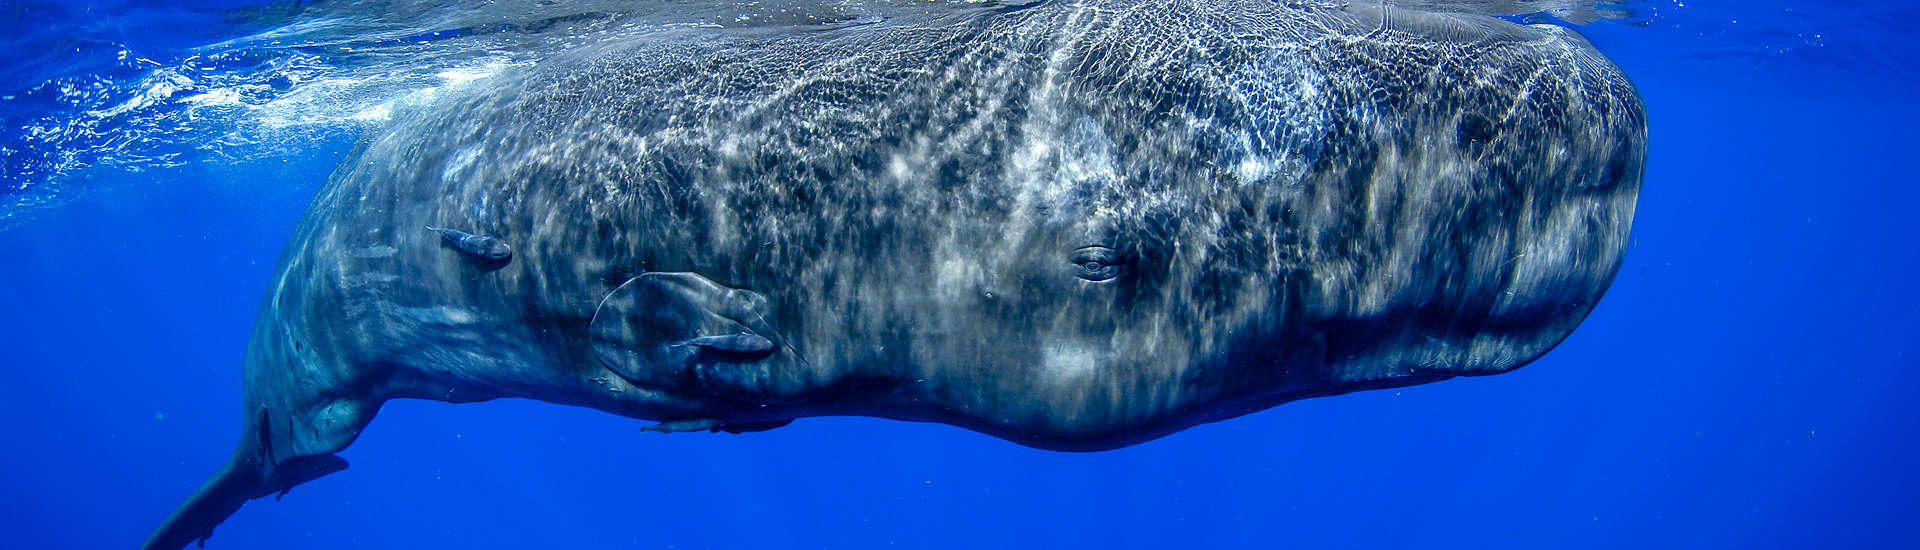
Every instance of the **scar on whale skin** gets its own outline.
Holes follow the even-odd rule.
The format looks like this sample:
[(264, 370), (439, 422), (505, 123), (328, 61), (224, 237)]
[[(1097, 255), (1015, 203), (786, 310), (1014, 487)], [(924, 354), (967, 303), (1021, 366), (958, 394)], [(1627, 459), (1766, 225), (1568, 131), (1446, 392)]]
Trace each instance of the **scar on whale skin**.
[(498, 267), (511, 261), (513, 252), (510, 246), (500, 239), (486, 235), (472, 234), (452, 229), (427, 226), (426, 229), (440, 234), (453, 247), (469, 257), (483, 263)]

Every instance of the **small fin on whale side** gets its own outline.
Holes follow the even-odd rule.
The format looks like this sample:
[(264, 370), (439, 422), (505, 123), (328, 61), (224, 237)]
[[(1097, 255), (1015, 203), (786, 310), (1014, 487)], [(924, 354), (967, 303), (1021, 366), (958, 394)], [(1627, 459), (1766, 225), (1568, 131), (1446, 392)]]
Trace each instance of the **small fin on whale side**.
[(663, 421), (653, 425), (640, 427), (643, 432), (671, 433), (705, 431), (717, 431), (722, 424), (719, 420), (711, 419), (693, 419), (691, 420), (681, 420)]
[(783, 420), (737, 423), (729, 423), (713, 419), (695, 419), (693, 420), (683, 420), (663, 421), (653, 425), (641, 427), (641, 431), (665, 433), (692, 432), (696, 431), (721, 432), (736, 434), (765, 431), (781, 427), (790, 424), (793, 420)]
[(744, 433), (765, 431), (785, 426), (792, 423), (792, 420), (776, 420), (772, 421), (737, 423), (725, 423), (718, 427), (719, 431), (736, 434)]
[(502, 240), (491, 236), (470, 233), (442, 227), (426, 226), (426, 230), (440, 234), (448, 244), (471, 259), (485, 263), (503, 265), (511, 261), (513, 254), (512, 247)]
[(597, 307), (588, 329), (593, 353), (609, 370), (641, 386), (666, 387), (684, 383), (690, 369), (719, 362), (752, 362), (769, 357), (781, 348), (778, 337), (762, 317), (766, 299), (752, 291), (730, 288), (694, 273), (670, 273), (654, 272), (631, 278), (608, 294)]
[(316, 455), (295, 457), (282, 461), (275, 470), (275, 482), (269, 484), (282, 487), (275, 496), (276, 502), (284, 497), (294, 487), (333, 473), (345, 470), (349, 464), (345, 459), (335, 455)]

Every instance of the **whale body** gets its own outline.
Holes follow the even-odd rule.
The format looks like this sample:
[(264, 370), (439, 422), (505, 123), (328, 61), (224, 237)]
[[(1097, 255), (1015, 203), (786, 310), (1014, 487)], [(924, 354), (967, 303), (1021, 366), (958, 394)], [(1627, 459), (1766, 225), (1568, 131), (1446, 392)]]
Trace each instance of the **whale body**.
[[(164, 522), (145, 547), (171, 549), (202, 539), (244, 503), (346, 468), (339, 456), (387, 400), (409, 398), (461, 403), (519, 396), (660, 422), (655, 430), (758, 431), (810, 416), (857, 415), (952, 424), (1037, 448), (1077, 451), (1117, 448), (1304, 398), (1509, 371), (1535, 360), (1567, 336), (1595, 305), (1620, 266), (1646, 158), (1646, 125), (1638, 94), (1623, 73), (1571, 30), (1481, 17), (1274, 2), (1091, 0), (921, 13), (802, 29), (665, 29), (591, 45), (451, 89), (366, 136), (316, 197), (287, 247), (247, 348), (242, 437), (228, 463)], [(512, 262), (482, 266), (424, 225), (495, 240)]]

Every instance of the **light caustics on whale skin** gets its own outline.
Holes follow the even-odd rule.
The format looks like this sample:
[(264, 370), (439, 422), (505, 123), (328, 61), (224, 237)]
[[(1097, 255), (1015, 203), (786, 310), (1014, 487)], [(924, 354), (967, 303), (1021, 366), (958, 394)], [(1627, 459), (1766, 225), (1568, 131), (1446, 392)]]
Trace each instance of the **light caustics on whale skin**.
[[(40, 21), (21, 28), (48, 32), (15, 38), (17, 46), (30, 55), (57, 55), (28, 63), (29, 67), (72, 66), (72, 70), (16, 76), (29, 80), (0, 85), (0, 147), (6, 165), (0, 172), (0, 231), (40, 208), (56, 206), (90, 191), (100, 171), (177, 170), (200, 163), (303, 155), (316, 143), (335, 140), (386, 121), (393, 113), (428, 101), (444, 87), (466, 84), (513, 66), (537, 62), (565, 49), (664, 30), (710, 29), (719, 32), (747, 27), (821, 28), (870, 21), (900, 11), (989, 9), (1014, 3), (971, 0), (940, 2), (832, 2), (676, 3), (500, 1), (480, 4), (428, 3), (397, 0), (338, 0), (297, 4), (271, 3), (217, 14), (186, 10), (154, 19), (156, 24), (206, 26), (208, 38), (201, 44), (156, 45), (129, 38), (143, 29), (82, 24), (105, 17), (138, 21), (141, 13), (118, 14), (110, 1), (83, 15), (56, 4), (29, 4), (23, 17)], [(1682, 13), (1680, 6), (1658, 1), (1389, 0), (1386, 5), (1496, 15), (1538, 14), (1573, 23), (1616, 21), (1642, 25), (1663, 14)], [(1820, 46), (1834, 25), (1804, 29), (1753, 29), (1756, 33), (1805, 38), (1776, 48), (1781, 52)], [(1347, 0), (1312, 0), (1293, 3), (1339, 6)], [(1254, 162), (1246, 170), (1267, 169)]]

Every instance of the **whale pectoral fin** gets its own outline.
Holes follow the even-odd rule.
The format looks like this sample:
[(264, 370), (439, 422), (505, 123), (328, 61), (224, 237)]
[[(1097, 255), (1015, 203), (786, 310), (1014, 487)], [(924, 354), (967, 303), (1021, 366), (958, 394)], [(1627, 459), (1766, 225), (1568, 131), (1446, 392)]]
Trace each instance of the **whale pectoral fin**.
[(765, 431), (791, 424), (791, 420), (764, 421), (760, 422), (729, 423), (713, 419), (696, 419), (694, 420), (683, 420), (665, 421), (649, 426), (641, 427), (643, 431), (666, 433), (691, 432), (697, 431), (718, 432), (724, 432), (736, 434)]
[(345, 470), (349, 465), (346, 460), (336, 455), (301, 456), (290, 458), (279, 463), (274, 472), (275, 479), (268, 485), (282, 487), (275, 496), (276, 502), (290, 492), (292, 488), (327, 475)]
[(682, 384), (687, 373), (697, 364), (754, 362), (777, 352), (779, 345), (761, 331), (771, 332), (759, 318), (765, 299), (750, 291), (729, 288), (694, 273), (649, 273), (628, 280), (603, 298), (588, 326), (591, 347), (596, 357), (610, 370), (636, 384), (657, 388)]
[(738, 423), (728, 423), (722, 424), (719, 428), (720, 431), (736, 434), (752, 432), (758, 432), (765, 431), (785, 426), (791, 423), (793, 420), (778, 420), (773, 421)]
[(721, 422), (714, 419), (695, 419), (693, 420), (683, 420), (663, 421), (653, 425), (641, 427), (641, 431), (664, 433), (674, 433), (704, 431), (714, 431), (720, 428)]
[(470, 233), (442, 227), (426, 226), (426, 230), (439, 234), (443, 245), (451, 248), (458, 252), (472, 265), (486, 271), (492, 271), (503, 267), (511, 261), (513, 254), (511, 246), (497, 237)]

